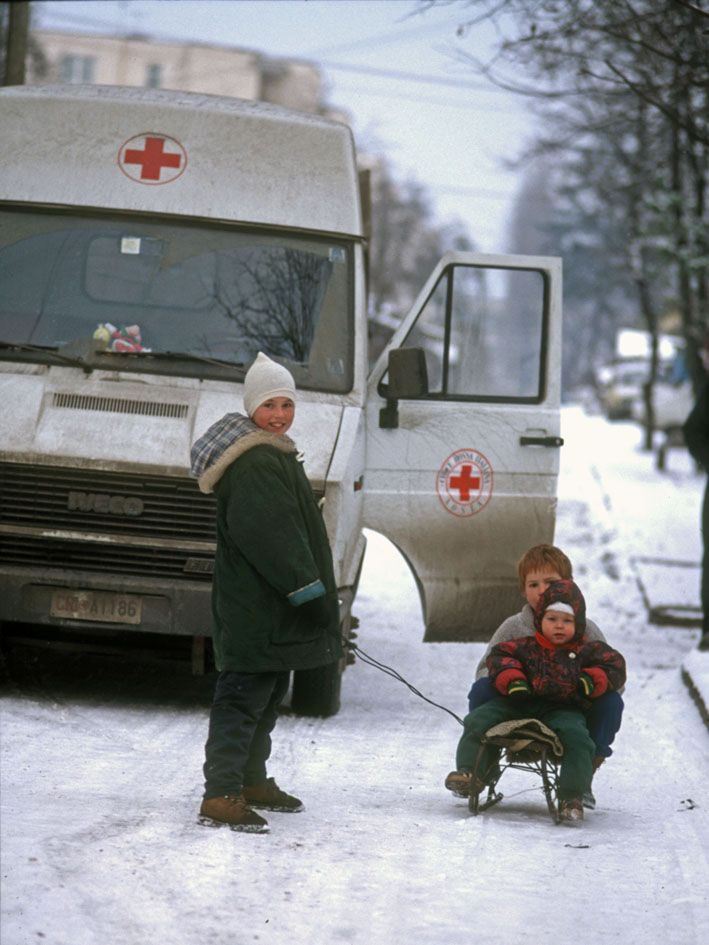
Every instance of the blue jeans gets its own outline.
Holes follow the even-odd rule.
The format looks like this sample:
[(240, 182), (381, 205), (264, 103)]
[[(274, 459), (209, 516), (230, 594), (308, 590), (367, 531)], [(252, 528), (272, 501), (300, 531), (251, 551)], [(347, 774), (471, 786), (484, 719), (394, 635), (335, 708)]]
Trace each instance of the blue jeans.
[[(596, 756), (605, 758), (611, 755), (613, 751), (610, 747), (621, 724), (624, 705), (622, 697), (618, 692), (611, 691), (605, 693), (593, 701), (590, 709), (586, 714), (586, 722), (589, 733), (595, 745), (595, 752)], [(495, 688), (488, 677), (484, 676), (475, 681), (468, 695), (469, 712), (500, 694)]]
[(243, 786), (261, 783), (267, 779), (266, 764), (271, 752), (271, 735), (278, 717), (278, 707), (287, 693), (289, 682), (289, 672), (259, 673), (241, 673), (222, 670), (217, 680), (210, 716), (208, 739), (205, 746), (205, 761), (203, 769), (205, 780), (204, 799), (222, 796), (239, 796)]

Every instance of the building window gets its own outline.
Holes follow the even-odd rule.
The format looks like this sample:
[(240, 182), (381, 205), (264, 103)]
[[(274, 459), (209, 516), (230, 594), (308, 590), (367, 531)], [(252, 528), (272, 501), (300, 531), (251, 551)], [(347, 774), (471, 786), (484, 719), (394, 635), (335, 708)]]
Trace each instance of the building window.
[(94, 79), (96, 61), (94, 57), (73, 55), (65, 55), (60, 62), (60, 78), (62, 82), (74, 84), (92, 83)]
[(146, 79), (146, 87), (151, 88), (160, 88), (162, 84), (162, 66), (159, 64), (149, 64), (147, 68)]

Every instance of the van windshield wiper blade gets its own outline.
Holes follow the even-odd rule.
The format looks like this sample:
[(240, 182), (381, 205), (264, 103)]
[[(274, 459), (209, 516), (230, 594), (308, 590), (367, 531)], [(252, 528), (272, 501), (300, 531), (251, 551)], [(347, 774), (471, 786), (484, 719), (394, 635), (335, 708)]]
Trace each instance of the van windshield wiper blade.
[[(162, 351), (136, 351), (114, 352), (98, 348), (95, 342), (87, 342), (92, 346), (91, 353), (100, 358), (104, 356), (117, 357), (122, 359), (130, 357), (149, 358), (160, 360), (185, 360), (231, 368), (243, 376), (245, 372), (245, 367), (243, 363), (184, 352)], [(43, 354), (67, 364), (79, 367), (87, 373), (91, 373), (97, 366), (96, 360), (92, 365), (81, 357), (62, 353), (54, 347), (34, 345), (28, 343), (0, 341), (0, 350), (15, 350)]]
[(134, 352), (119, 352), (120, 356), (128, 355), (143, 358), (153, 358), (165, 360), (188, 360), (221, 366), (226, 366), (235, 369), (243, 374), (245, 366), (242, 362), (237, 362), (229, 360), (194, 354), (189, 352), (159, 351), (136, 351)]
[(92, 372), (94, 368), (82, 358), (78, 357), (74, 357), (60, 353), (55, 347), (49, 346), (32, 345), (28, 343), (14, 342), (9, 342), (0, 340), (0, 350), (12, 350), (43, 354), (67, 364), (81, 368), (87, 374)]

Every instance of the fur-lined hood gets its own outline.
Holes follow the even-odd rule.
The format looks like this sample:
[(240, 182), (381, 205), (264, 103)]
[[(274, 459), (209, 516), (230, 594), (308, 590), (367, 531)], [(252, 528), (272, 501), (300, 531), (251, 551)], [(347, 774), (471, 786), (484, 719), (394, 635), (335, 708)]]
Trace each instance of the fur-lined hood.
[(198, 480), (199, 489), (206, 494), (211, 493), (227, 468), (248, 450), (261, 445), (269, 445), (285, 453), (296, 452), (296, 445), (287, 435), (271, 433), (260, 428), (248, 417), (236, 412), (227, 414), (211, 426), (193, 445), (191, 451), (191, 476)]

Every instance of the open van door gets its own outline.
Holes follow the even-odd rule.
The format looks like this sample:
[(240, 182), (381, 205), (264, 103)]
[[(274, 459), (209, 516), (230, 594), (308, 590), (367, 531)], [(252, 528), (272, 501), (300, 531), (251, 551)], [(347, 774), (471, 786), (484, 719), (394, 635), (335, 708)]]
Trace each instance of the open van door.
[(366, 465), (364, 480), (364, 525), (384, 534), (399, 548), (413, 570), (421, 597), (427, 640), (487, 640), (503, 619), (520, 608), (516, 564), (532, 544), (553, 541), (560, 445), (561, 301), (561, 261), (555, 258), (449, 253), (440, 261), (409, 313), (372, 370), (368, 381)]

